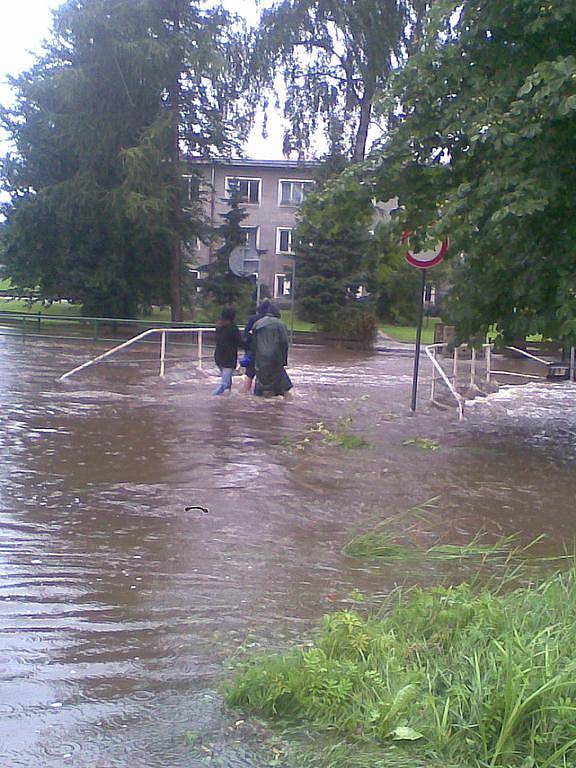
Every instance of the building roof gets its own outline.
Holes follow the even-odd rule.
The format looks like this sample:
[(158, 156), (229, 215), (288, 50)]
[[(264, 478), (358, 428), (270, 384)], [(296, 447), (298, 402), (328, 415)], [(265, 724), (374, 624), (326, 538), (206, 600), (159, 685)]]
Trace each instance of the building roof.
[(249, 158), (234, 158), (220, 157), (210, 158), (187, 156), (186, 161), (193, 165), (213, 165), (241, 167), (254, 167), (267, 168), (290, 169), (299, 169), (316, 168), (321, 164), (316, 160), (309, 160), (305, 161), (297, 160), (280, 159), (276, 160), (268, 160)]

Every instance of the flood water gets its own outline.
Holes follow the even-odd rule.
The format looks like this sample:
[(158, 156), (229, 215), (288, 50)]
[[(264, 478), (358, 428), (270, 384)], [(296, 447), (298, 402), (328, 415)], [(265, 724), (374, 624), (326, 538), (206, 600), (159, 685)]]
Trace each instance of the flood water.
[[(411, 534), (422, 545), (438, 540), (462, 543), (481, 530), (504, 535), (517, 532), (526, 542), (542, 534), (541, 551), (556, 553), (574, 536), (576, 485), (576, 388), (569, 384), (536, 383), (506, 389), (469, 407), (465, 422), (458, 423), (454, 409), (439, 410), (428, 407), (425, 369), (419, 414), (408, 417), (411, 357), (394, 351), (366, 356), (314, 348), (294, 350), (290, 372), (296, 387), (292, 401), (258, 399), (241, 395), (238, 384), (230, 397), (212, 398), (216, 377), (196, 372), (191, 360), (172, 362), (165, 380), (159, 380), (152, 351), (142, 353), (143, 363), (101, 365), (60, 384), (56, 378), (92, 354), (84, 342), (28, 341), (0, 335), (0, 768), (196, 768), (207, 761), (230, 768), (263, 768), (271, 758), (222, 709), (218, 687), (227, 661), (240, 645), (261, 642), (275, 645), (307, 632), (322, 613), (347, 605), (352, 590), (383, 593), (399, 582), (428, 580), (435, 575), (345, 558), (340, 549), (361, 526), (437, 497), (431, 526), (415, 526)], [(321, 429), (335, 430), (340, 417), (350, 417), (349, 429), (365, 438), (371, 445), (351, 451), (323, 439)], [(201, 734), (204, 751), (186, 745), (187, 730)], [(437, 450), (426, 450), (406, 440), (425, 437)]]

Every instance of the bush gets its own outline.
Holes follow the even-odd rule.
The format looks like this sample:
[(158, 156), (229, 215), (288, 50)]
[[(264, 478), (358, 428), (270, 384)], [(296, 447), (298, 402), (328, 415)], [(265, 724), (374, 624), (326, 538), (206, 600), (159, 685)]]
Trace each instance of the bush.
[(370, 349), (374, 344), (378, 328), (377, 318), (373, 311), (364, 307), (358, 307), (348, 306), (332, 313), (321, 323), (320, 328), (328, 333), (337, 337), (356, 342), (360, 349)]

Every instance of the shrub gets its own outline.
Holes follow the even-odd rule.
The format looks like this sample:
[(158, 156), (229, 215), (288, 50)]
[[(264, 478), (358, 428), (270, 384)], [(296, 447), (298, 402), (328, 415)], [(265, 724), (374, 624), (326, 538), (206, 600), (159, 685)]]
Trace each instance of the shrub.
[(370, 349), (374, 344), (378, 328), (377, 318), (373, 311), (364, 307), (347, 306), (331, 314), (321, 324), (321, 329), (340, 338), (355, 342), (360, 349)]

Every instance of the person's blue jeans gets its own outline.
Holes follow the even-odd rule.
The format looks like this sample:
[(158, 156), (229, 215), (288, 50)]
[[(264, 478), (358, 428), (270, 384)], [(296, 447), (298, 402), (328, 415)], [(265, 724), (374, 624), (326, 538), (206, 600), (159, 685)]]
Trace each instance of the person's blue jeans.
[(220, 395), (224, 394), (227, 390), (231, 390), (232, 386), (232, 380), (233, 368), (220, 368), (221, 376), (221, 380), (220, 384), (217, 389), (212, 393), (215, 395)]

